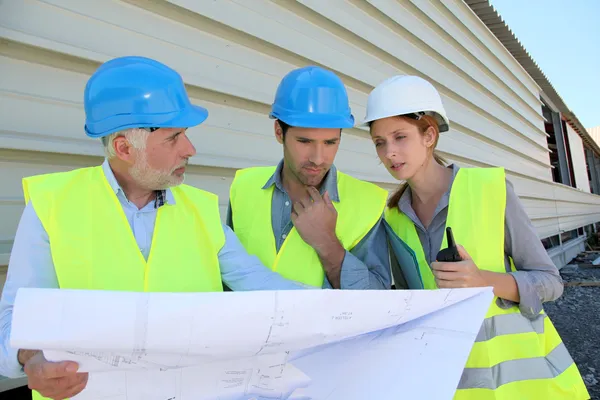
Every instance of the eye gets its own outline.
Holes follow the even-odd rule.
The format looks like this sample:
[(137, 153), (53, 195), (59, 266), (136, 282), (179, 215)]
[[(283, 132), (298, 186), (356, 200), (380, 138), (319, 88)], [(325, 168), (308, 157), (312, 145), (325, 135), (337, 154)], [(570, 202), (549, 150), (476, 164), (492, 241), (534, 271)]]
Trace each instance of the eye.
[(396, 135), (396, 140), (400, 140), (405, 138), (407, 136), (399, 135), (397, 137)]
[(336, 145), (337, 143), (338, 142), (334, 140), (332, 141), (327, 141), (325, 142), (327, 146), (328, 145)]
[(299, 138), (301, 139), (297, 139), (298, 142), (303, 143), (307, 143), (311, 142), (307, 139)]
[(179, 132), (175, 134), (171, 136), (170, 136), (168, 140), (172, 141), (176, 141), (182, 132)]

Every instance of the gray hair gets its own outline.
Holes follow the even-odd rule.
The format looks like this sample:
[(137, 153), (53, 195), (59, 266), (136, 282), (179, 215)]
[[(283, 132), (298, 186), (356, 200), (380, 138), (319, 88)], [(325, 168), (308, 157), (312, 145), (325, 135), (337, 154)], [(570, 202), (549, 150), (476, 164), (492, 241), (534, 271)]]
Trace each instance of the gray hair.
[(114, 140), (118, 137), (122, 136), (126, 138), (133, 147), (139, 150), (145, 149), (148, 137), (150, 132), (144, 129), (135, 128), (125, 130), (113, 133), (107, 136), (101, 138), (104, 149), (105, 154), (108, 159), (110, 159), (116, 156), (116, 153), (114, 149)]

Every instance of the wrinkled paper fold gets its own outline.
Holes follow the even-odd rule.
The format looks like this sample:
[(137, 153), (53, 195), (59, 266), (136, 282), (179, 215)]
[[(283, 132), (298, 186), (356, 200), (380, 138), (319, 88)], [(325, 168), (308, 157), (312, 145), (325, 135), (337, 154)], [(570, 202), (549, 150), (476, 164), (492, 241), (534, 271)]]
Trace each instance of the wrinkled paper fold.
[[(50, 361), (72, 360), (80, 363), (80, 371), (91, 373), (86, 389), (73, 399), (84, 400), (313, 399), (451, 399), (474, 341), (493, 296), (491, 288), (427, 290), (352, 291), (328, 290), (231, 292), (219, 293), (152, 293), (23, 288), (18, 291), (13, 313), (11, 345), (16, 348), (42, 350)], [(435, 385), (426, 377), (435, 377)]]

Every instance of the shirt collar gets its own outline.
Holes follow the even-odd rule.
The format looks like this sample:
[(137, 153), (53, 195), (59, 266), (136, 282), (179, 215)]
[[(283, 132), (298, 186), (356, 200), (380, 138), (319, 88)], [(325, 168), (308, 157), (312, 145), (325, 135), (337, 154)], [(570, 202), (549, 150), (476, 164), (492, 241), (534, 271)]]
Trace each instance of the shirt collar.
[[(449, 202), (450, 193), (452, 185), (457, 173), (460, 168), (455, 164), (451, 164), (448, 168), (452, 167), (452, 175), (448, 187), (446, 191), (440, 200), (435, 210), (434, 215), (438, 213), (438, 211), (448, 206)], [(408, 185), (399, 200), (398, 205), (399, 210), (406, 214), (412, 213), (413, 211), (412, 205), (411, 190)]]
[[(325, 177), (323, 183), (321, 187), (320, 192), (322, 194), (327, 191), (332, 201), (338, 202), (340, 201), (337, 181), (337, 169), (333, 164)], [(286, 193), (282, 180), (281, 175), (284, 163), (283, 158), (277, 166), (275, 171), (262, 188), (263, 189), (267, 189), (274, 185), (279, 191)]]
[[(102, 167), (105, 176), (109, 184), (109, 185), (116, 195), (122, 194), (126, 198), (125, 194), (123, 190), (116, 179), (108, 161), (105, 157)], [(168, 204), (175, 205), (175, 200), (173, 194), (171, 190), (167, 188), (166, 190), (157, 190), (156, 193), (155, 208), (158, 208), (164, 204)]]

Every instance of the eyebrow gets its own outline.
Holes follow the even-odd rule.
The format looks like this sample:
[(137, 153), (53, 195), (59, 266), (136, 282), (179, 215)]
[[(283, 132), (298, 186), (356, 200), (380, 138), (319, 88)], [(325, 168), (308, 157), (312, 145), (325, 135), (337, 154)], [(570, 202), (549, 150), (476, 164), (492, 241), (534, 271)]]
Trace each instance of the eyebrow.
[[(398, 129), (396, 129), (396, 130), (384, 136), (391, 135), (398, 133), (404, 133), (404, 129), (402, 128)], [(383, 136), (375, 135), (377, 136), (373, 136), (373, 139), (382, 138), (383, 138)]]
[(169, 139), (174, 137), (180, 134), (185, 132), (187, 130), (183, 129), (181, 130), (179, 130), (168, 135), (167, 135), (166, 139)]
[[(323, 141), (327, 142), (334, 141), (339, 141), (340, 139), (340, 137), (336, 137), (334, 138), (324, 139)], [(305, 137), (297, 137), (296, 140), (317, 141), (314, 139), (313, 139)]]

